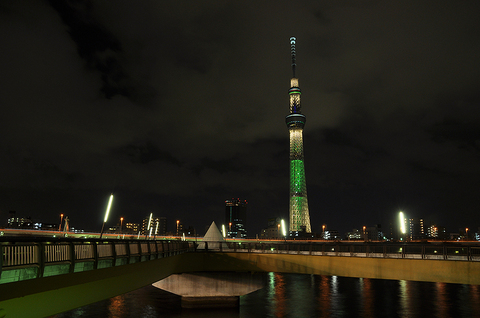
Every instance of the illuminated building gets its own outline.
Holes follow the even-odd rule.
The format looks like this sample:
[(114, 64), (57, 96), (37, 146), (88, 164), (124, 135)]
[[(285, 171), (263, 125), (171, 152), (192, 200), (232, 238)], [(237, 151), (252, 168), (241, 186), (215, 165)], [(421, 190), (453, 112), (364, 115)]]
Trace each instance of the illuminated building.
[(234, 199), (230, 200), (225, 200), (225, 224), (227, 237), (233, 237), (242, 238), (247, 236), (247, 232), (245, 226), (246, 222), (247, 206), (247, 200), (241, 201), (238, 199)]
[(440, 226), (433, 224), (434, 225), (430, 225), (427, 229), (427, 234), (428, 238), (444, 240), (448, 239), (448, 235), (447, 231), (444, 226)]
[(410, 218), (409, 221), (409, 229), (410, 239), (415, 240), (420, 240), (425, 238), (426, 237), (425, 233), (424, 224), (424, 220), (421, 218)]
[(442, 226), (432, 225), (427, 228), (427, 234), (428, 238), (437, 239), (445, 239), (448, 237), (445, 227)]
[(137, 234), (139, 231), (139, 227), (140, 227), (138, 223), (127, 222), (126, 224), (125, 222), (125, 228), (123, 230), (124, 233), (130, 233)]
[(181, 220), (177, 220), (176, 223), (176, 230), (175, 234), (176, 236), (180, 236), (183, 235), (184, 231), (183, 228), (183, 224), (179, 221)]
[(438, 227), (435, 225), (430, 225), (432, 226), (428, 227), (428, 237), (433, 238), (439, 237), (438, 236)]
[[(265, 239), (284, 239), (286, 235), (286, 230), (284, 231), (282, 227), (282, 221), (284, 221), (280, 218), (278, 217), (276, 218), (270, 218), (269, 217), (267, 225), (268, 224), (267, 228), (262, 229), (261, 233), (260, 234), (260, 238)], [(284, 225), (286, 223), (284, 222), (283, 222)]]
[(33, 223), (31, 219), (31, 217), (17, 217), (16, 215), (16, 211), (10, 211), (9, 213), (9, 217), (7, 220), (7, 227), (10, 228), (33, 228)]
[(305, 115), (301, 114), (301, 105), (300, 101), (301, 93), (298, 78), (295, 77), (296, 57), (295, 43), (297, 38), (291, 36), (290, 40), (291, 48), (293, 77), (291, 79), (291, 88), (289, 89), (290, 103), (290, 114), (286, 116), (286, 123), (289, 130), (290, 142), (290, 191), (289, 214), (289, 228), (290, 232), (294, 232), (303, 231), (307, 233), (311, 233), (311, 229), (307, 195), (305, 174), (304, 165), (303, 138), (303, 129), (305, 125), (306, 119)]
[(358, 240), (362, 239), (363, 233), (357, 229), (353, 229), (352, 231), (347, 233), (346, 235), (348, 240)]
[(165, 236), (167, 231), (167, 221), (166, 217), (158, 217), (157, 219), (156, 217), (156, 222), (158, 222), (158, 228), (155, 230), (157, 231), (156, 235), (163, 236)]
[(364, 233), (365, 238), (369, 241), (374, 241), (383, 240), (383, 234), (381, 226), (381, 224), (375, 224), (375, 225), (370, 227), (366, 227)]

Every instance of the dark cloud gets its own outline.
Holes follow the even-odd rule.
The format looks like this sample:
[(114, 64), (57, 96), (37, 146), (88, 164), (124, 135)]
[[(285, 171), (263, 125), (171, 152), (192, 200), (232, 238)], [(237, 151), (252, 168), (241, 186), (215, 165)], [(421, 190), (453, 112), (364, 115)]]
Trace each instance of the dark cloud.
[(236, 196), (249, 201), (251, 234), (258, 232), (269, 217), (288, 215), (288, 131), (283, 120), (288, 111), (288, 90), (291, 73), (288, 37), (297, 36), (297, 72), (302, 90), (302, 109), (307, 118), (304, 138), (307, 181), (313, 230), (325, 223), (341, 231), (377, 223), (387, 224), (398, 209), (405, 209), (407, 215), (426, 218), (448, 225), (451, 232), (465, 226), (475, 228), (480, 225), (478, 214), (479, 161), (479, 45), (478, 3), (471, 1), (338, 1), (331, 3), (308, 1), (293, 7), (290, 1), (261, 2), (205, 1), (200, 3), (144, 1), (133, 4), (129, 1), (46, 1), (20, 0), (0, 3), (0, 68), (0, 99), (1, 107), (0, 128), (1, 216), (12, 209), (53, 223), (63, 211), (81, 227), (97, 229), (91, 221), (103, 209), (107, 195), (116, 188), (116, 214), (138, 221), (150, 212), (202, 228), (213, 220), (222, 223), (223, 200)]
[(121, 148), (122, 149), (117, 150), (120, 154), (124, 154), (129, 157), (130, 161), (133, 163), (137, 163), (146, 164), (158, 160), (167, 162), (171, 164), (180, 165), (180, 161), (167, 152), (166, 152), (159, 148), (153, 143), (150, 141), (146, 141), (144, 142), (140, 142), (135, 144), (131, 144)]
[(72, 40), (76, 43), (78, 55), (85, 61), (86, 68), (97, 72), (102, 82), (100, 93), (108, 99), (118, 95), (126, 97), (133, 101), (143, 105), (147, 104), (155, 94), (154, 89), (146, 83), (136, 82), (124, 67), (125, 59), (120, 40), (101, 23), (93, 15), (95, 4), (91, 1), (65, 1), (49, 0), (50, 5), (57, 11), (63, 22), (68, 28), (68, 32)]

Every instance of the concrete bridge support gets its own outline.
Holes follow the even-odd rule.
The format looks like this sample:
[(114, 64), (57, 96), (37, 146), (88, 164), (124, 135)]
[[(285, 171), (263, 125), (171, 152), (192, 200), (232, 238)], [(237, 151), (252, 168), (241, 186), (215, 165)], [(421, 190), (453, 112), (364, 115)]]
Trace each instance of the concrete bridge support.
[(183, 297), (181, 303), (183, 308), (204, 308), (237, 307), (239, 304), (239, 296), (253, 292), (264, 287), (264, 283), (261, 275), (257, 273), (235, 272), (196, 272), (192, 273), (175, 274), (168, 277), (153, 284), (156, 287)]

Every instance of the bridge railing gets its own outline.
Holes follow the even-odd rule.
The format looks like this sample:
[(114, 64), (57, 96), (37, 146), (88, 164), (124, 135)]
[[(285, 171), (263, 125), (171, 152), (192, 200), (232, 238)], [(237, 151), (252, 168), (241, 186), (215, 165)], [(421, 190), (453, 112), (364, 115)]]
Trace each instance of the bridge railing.
[(476, 243), (467, 244), (445, 243), (398, 243), (394, 244), (378, 243), (322, 242), (293, 242), (285, 241), (283, 242), (227, 242), (227, 249), (220, 244), (220, 250), (226, 252), (246, 252), (250, 253), (291, 254), (355, 257), (388, 258), (429, 259), (470, 261), (480, 261), (480, 245)]
[(23, 242), (0, 242), (1, 255), (0, 262), (0, 284), (5, 283), (37, 278), (111, 267), (147, 261), (170, 256), (194, 250), (196, 245), (192, 242), (156, 240), (156, 241), (130, 240), (78, 240), (58, 241), (39, 240)]

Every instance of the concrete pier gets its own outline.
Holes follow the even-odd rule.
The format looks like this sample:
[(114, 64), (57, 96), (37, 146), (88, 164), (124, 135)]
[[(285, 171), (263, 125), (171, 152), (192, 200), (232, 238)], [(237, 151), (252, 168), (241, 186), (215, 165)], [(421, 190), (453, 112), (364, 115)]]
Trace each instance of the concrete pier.
[(248, 294), (264, 287), (264, 283), (262, 280), (262, 276), (257, 273), (239, 272), (195, 272), (193, 273), (174, 274), (162, 280), (152, 284), (154, 286), (177, 295), (182, 296), (182, 308), (214, 308), (237, 307), (239, 304), (239, 296)]

